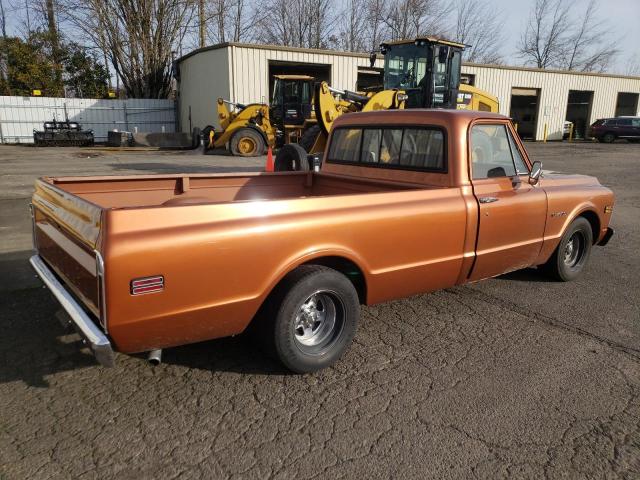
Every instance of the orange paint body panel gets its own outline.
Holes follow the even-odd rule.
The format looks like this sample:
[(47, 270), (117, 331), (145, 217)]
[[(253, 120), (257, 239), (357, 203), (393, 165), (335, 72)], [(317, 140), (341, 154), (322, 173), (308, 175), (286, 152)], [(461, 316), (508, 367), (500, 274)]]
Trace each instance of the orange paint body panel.
[[(241, 333), (250, 323), (266, 297), (285, 275), (301, 264), (340, 259), (349, 263), (364, 286), (363, 303), (372, 304), (441, 289), (545, 262), (551, 256), (569, 222), (584, 213), (596, 222), (596, 241), (604, 236), (610, 219), (604, 207), (613, 205), (613, 193), (591, 177), (544, 175), (536, 186), (529, 184), (527, 175), (473, 181), (470, 177), (469, 129), (478, 121), (503, 124), (512, 131), (508, 118), (483, 112), (408, 110), (343, 115), (334, 128), (383, 125), (436, 127), (445, 132), (446, 172), (430, 172), (324, 162), (320, 172), (40, 178), (33, 198), (35, 238), (39, 254), (97, 318), (118, 350), (131, 353), (201, 341)], [(132, 295), (131, 282), (135, 279), (162, 276), (162, 288), (152, 294)], [(102, 294), (93, 265), (98, 251), (104, 262), (104, 288)], [(482, 205), (477, 198), (490, 194), (500, 201)], [(532, 165), (518, 139), (518, 147), (528, 166)]]

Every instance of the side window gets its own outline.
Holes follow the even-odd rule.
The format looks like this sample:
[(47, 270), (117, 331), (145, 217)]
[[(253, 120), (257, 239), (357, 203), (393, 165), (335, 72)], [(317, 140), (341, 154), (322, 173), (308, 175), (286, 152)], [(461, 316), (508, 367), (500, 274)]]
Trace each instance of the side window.
[(517, 174), (522, 175), (528, 175), (529, 171), (523, 158), (520, 153), (518, 149), (515, 141), (513, 137), (510, 132), (507, 132), (510, 146), (515, 166)]
[(360, 142), (362, 134), (362, 129), (336, 129), (333, 133), (328, 158), (330, 160), (338, 160), (344, 162), (358, 162), (360, 151)]
[(361, 152), (360, 161), (364, 163), (375, 163), (379, 162), (380, 139), (381, 135), (381, 130), (377, 129), (374, 130), (370, 129), (365, 129), (363, 133), (362, 150)]
[(442, 129), (434, 127), (378, 128), (356, 127), (354, 128), (335, 128), (332, 133), (327, 158), (328, 162), (355, 163), (372, 167), (383, 167), (411, 169), (446, 173), (445, 135)]
[(385, 129), (383, 131), (382, 140), (380, 148), (380, 162), (387, 164), (399, 164), (400, 150), (402, 141), (403, 131), (399, 129)]
[(616, 121), (619, 126), (631, 126), (631, 119), (620, 119)]
[(471, 130), (470, 141), (473, 179), (477, 179), (514, 176), (516, 173), (510, 147), (506, 129), (504, 125), (491, 125), (481, 124), (473, 126)]
[(405, 129), (400, 159), (400, 165), (410, 167), (419, 167), (431, 170), (444, 170), (444, 140), (442, 131), (433, 129)]
[(632, 126), (635, 127), (640, 127), (640, 119), (632, 119)]

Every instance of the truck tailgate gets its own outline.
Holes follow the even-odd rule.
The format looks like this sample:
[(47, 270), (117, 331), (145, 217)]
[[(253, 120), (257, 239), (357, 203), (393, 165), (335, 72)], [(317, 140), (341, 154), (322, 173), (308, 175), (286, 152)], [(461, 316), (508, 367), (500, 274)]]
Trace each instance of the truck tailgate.
[(97, 318), (101, 318), (100, 311), (100, 296), (101, 283), (98, 262), (102, 261), (97, 249), (101, 225), (102, 209), (95, 205), (60, 189), (45, 179), (36, 180), (35, 192), (32, 198), (34, 246), (40, 256), (60, 278), (66, 286)]

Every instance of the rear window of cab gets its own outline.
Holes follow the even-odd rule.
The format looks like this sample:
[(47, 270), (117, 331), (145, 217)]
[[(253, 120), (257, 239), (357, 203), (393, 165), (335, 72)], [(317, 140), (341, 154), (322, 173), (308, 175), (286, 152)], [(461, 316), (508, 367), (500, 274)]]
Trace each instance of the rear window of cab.
[(445, 135), (442, 129), (435, 127), (421, 127), (407, 126), (402, 128), (394, 127), (382, 127), (378, 128), (364, 127), (339, 127), (333, 131), (327, 159), (331, 163), (342, 163), (373, 167), (414, 170), (445, 173), (447, 169), (445, 150)]

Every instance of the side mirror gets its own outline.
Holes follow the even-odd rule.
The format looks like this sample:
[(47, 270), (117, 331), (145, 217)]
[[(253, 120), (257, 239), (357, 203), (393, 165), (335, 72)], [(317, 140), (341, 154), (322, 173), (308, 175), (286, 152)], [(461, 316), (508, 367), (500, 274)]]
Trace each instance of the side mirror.
[(375, 51), (371, 51), (369, 57), (370, 63), (370, 67), (373, 68), (375, 67), (375, 63), (377, 58), (377, 54)]
[(538, 184), (540, 178), (542, 173), (542, 163), (539, 161), (535, 161), (532, 166), (529, 177), (529, 184), (534, 185)]

